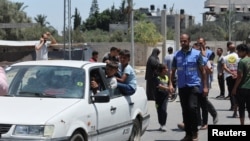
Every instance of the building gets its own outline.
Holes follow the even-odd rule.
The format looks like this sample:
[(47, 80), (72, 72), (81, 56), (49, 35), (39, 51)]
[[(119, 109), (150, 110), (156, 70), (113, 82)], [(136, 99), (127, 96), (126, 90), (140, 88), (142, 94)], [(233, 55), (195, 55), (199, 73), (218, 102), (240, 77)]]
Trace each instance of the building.
[(172, 29), (173, 30), (177, 29), (174, 27), (177, 25), (176, 22), (176, 18), (180, 18), (180, 30), (181, 32), (191, 26), (195, 24), (195, 17), (190, 15), (186, 14), (184, 9), (181, 9), (180, 12), (175, 12), (173, 11), (173, 7), (168, 10), (166, 8), (165, 4), (164, 6), (163, 4), (163, 9), (157, 8), (156, 10), (154, 5), (152, 5), (151, 4), (150, 9), (146, 8), (141, 8), (138, 10), (142, 13), (144, 13), (147, 15), (147, 19), (153, 23), (160, 29), (158, 29), (160, 32), (161, 24), (161, 11), (165, 9), (168, 11), (166, 13), (166, 21), (167, 27)]
[(203, 14), (203, 23), (210, 22), (219, 22), (223, 21), (224, 18), (225, 20), (225, 16), (226, 16), (230, 17), (230, 21), (231, 19), (233, 24), (234, 21), (235, 23), (240, 22), (249, 22), (250, 20), (250, 0), (206, 0), (204, 4), (204, 8), (206, 8), (209, 10)]
[[(185, 14), (185, 13), (184, 9), (181, 9), (180, 12), (173, 12), (173, 6), (168, 12), (167, 10), (166, 17), (167, 27), (173, 29), (171, 30), (175, 30), (177, 28), (174, 26), (178, 25), (176, 23), (176, 18), (180, 18), (180, 30), (181, 32), (191, 26), (194, 25), (195, 21), (195, 17), (190, 15)], [(163, 9), (157, 8), (156, 10), (154, 5), (150, 5), (150, 8), (140, 8), (136, 10), (139, 11), (139, 12), (147, 15), (147, 20), (148, 20), (155, 24), (158, 29), (158, 31), (161, 31), (162, 24), (161, 17), (162, 19), (161, 14), (162, 10), (166, 9), (166, 5), (163, 5)], [(120, 23), (118, 24), (110, 24), (109, 29), (110, 32), (116, 31), (118, 30), (123, 32), (126, 33), (127, 31), (128, 24), (126, 23)]]

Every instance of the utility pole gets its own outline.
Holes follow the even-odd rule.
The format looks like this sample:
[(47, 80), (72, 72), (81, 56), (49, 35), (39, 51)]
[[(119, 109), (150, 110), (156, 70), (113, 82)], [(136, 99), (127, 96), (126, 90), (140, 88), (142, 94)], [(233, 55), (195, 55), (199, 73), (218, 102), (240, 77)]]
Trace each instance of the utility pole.
[(64, 58), (65, 58), (66, 42), (67, 41), (66, 34), (66, 30), (67, 28), (68, 38), (68, 46), (69, 56), (69, 60), (71, 60), (71, 0), (64, 0), (64, 31), (63, 29), (64, 37)]
[(229, 28), (228, 26), (229, 37), (229, 41), (231, 41), (231, 11), (232, 5), (231, 4), (231, 0), (229, 0), (229, 12), (228, 21), (229, 23), (228, 24)]
[(178, 51), (180, 47), (180, 14), (175, 14), (175, 41), (176, 51)]
[(130, 17), (131, 21), (130, 19), (131, 25), (130, 23), (131, 27), (130, 25), (131, 31), (131, 65), (133, 69), (135, 67), (134, 56), (135, 55), (134, 50), (134, 13), (133, 4), (133, 0), (130, 0), (131, 13)]
[(166, 10), (165, 8), (163, 11), (162, 9), (161, 16), (161, 33), (163, 37), (162, 52), (162, 61), (163, 61), (166, 55), (166, 42), (167, 38), (166, 36), (167, 30), (166, 20), (167, 21), (166, 15), (167, 17)]

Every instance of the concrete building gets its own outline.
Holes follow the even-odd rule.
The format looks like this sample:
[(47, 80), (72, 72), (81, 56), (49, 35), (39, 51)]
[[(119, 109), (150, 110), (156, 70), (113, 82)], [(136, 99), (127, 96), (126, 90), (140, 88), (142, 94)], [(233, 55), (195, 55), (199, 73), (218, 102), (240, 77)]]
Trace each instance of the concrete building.
[[(181, 9), (180, 12), (173, 12), (173, 9), (171, 9), (167, 11), (166, 15), (167, 27), (173, 29), (171, 30), (175, 30), (177, 28), (174, 26), (178, 25), (174, 22), (176, 22), (176, 18), (180, 18), (180, 30), (181, 32), (191, 26), (195, 24), (195, 17), (190, 15), (185, 14), (185, 13), (184, 9)], [(161, 17), (162, 19), (161, 14), (162, 10), (166, 9), (166, 5), (163, 5), (163, 9), (157, 8), (156, 10), (154, 5), (150, 5), (150, 8), (142, 8), (136, 9), (141, 13), (143, 13), (147, 15), (147, 19), (153, 23), (155, 24), (158, 29), (158, 31), (161, 31), (161, 23), (162, 25)], [(128, 24), (126, 23), (120, 23), (118, 24), (110, 24), (109, 29), (110, 32), (116, 31), (118, 30), (123, 32), (126, 33), (127, 31)], [(136, 22), (135, 23), (136, 25)]]
[(187, 14), (185, 13), (184, 9), (181, 9), (180, 12), (173, 12), (173, 9), (171, 9), (167, 10), (166, 7), (167, 6), (163, 5), (163, 9), (161, 9), (157, 8), (156, 11), (154, 5), (151, 5), (150, 8), (142, 8), (138, 9), (141, 13), (145, 13), (147, 15), (147, 19), (153, 23), (154, 23), (160, 32), (161, 28), (161, 11), (165, 9), (168, 11), (166, 13), (166, 21), (167, 27), (173, 29), (171, 30), (175, 30), (175, 26), (178, 25), (175, 23), (176, 21), (175, 17), (176, 18), (180, 18), (180, 28), (181, 32), (191, 26), (195, 24), (195, 17)]
[(224, 20), (225, 20), (225, 16), (230, 16), (233, 24), (233, 22), (250, 22), (250, 0), (206, 0), (204, 3), (204, 8), (206, 8), (209, 10), (203, 14), (203, 23), (210, 22), (220, 22)]

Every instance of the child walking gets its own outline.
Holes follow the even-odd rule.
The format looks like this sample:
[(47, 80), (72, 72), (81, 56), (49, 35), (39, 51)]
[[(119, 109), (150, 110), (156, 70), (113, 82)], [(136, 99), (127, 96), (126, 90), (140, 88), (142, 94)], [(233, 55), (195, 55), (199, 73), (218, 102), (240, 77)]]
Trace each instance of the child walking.
[(159, 64), (157, 70), (158, 74), (155, 80), (156, 80), (155, 85), (156, 83), (156, 87), (155, 104), (157, 110), (158, 120), (160, 126), (159, 130), (164, 132), (168, 129), (166, 129), (167, 111), (167, 107), (169, 95), (169, 86), (168, 88), (169, 79), (167, 73), (168, 72), (167, 68), (168, 67), (163, 64)]

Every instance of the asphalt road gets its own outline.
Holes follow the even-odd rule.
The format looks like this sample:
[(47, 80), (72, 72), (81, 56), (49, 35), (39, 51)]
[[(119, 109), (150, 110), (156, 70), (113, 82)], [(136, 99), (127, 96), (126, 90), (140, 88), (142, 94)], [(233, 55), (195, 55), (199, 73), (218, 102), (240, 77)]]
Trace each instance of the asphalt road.
[[(167, 125), (167, 130), (168, 131), (164, 132), (158, 130), (160, 126), (159, 126), (157, 118), (156, 109), (154, 105), (154, 101), (148, 101), (149, 107), (149, 112), (151, 116), (150, 119), (150, 124), (146, 131), (142, 137), (141, 141), (177, 141), (181, 139), (185, 136), (185, 132), (177, 128), (177, 124), (181, 122), (182, 120), (181, 109), (179, 100), (177, 97), (177, 100), (173, 102), (168, 103), (167, 113), (168, 112), (167, 122), (166, 127)], [(215, 99), (215, 97), (219, 95), (219, 89), (217, 80), (216, 75), (217, 74), (215, 71), (214, 80), (212, 83), (212, 88), (210, 89), (209, 96), (209, 100), (212, 102), (218, 113), (219, 121), (216, 125), (239, 125), (240, 123), (239, 118), (232, 118), (233, 111), (229, 111), (230, 105), (230, 101), (228, 100), (220, 99)], [(208, 130), (199, 130), (199, 141), (208, 141)], [(146, 85), (144, 78), (144, 74), (139, 74), (137, 75), (138, 85), (145, 87)], [(208, 124), (212, 126), (212, 117), (213, 116), (209, 115)], [(246, 124), (250, 124), (250, 123), (247, 117), (246, 118)], [(228, 95), (227, 91), (225, 92), (226, 96)]]

